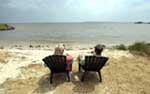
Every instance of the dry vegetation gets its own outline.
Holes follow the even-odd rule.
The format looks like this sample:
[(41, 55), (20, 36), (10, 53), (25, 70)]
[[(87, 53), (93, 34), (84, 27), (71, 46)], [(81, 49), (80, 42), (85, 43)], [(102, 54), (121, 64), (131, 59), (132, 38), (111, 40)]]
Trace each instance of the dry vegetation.
[(137, 55), (150, 57), (150, 43), (142, 42), (135, 42), (134, 44), (127, 46), (126, 46), (123, 44), (117, 45), (112, 48), (114, 48), (120, 50), (129, 50), (132, 54)]

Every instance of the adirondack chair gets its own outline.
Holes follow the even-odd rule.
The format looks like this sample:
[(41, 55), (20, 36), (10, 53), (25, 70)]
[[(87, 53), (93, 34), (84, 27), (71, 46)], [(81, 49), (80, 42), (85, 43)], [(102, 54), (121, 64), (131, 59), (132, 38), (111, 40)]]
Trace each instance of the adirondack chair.
[(109, 58), (105, 57), (100, 56), (102, 57), (92, 56), (85, 56), (85, 65), (84, 66), (79, 64), (79, 70), (80, 72), (82, 68), (82, 73), (81, 80), (83, 83), (86, 72), (90, 71), (97, 72), (98, 72), (99, 76), (99, 78), (100, 80), (98, 81), (102, 82), (101, 70), (102, 68), (108, 60), (108, 59)]
[(66, 62), (66, 56), (62, 55), (52, 55), (47, 57), (46, 57), (43, 59), (44, 63), (48, 66), (51, 72), (50, 77), (50, 83), (53, 83), (53, 74), (58, 73), (66, 73), (67, 79), (67, 81), (70, 81), (69, 71), (66, 70), (67, 65)]

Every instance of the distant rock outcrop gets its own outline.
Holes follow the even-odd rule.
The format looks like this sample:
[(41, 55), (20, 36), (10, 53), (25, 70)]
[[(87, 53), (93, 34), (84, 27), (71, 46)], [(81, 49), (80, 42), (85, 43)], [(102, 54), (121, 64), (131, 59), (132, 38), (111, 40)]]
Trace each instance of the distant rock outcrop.
[(10, 26), (7, 24), (0, 24), (0, 31), (13, 30), (16, 28), (11, 26)]
[(136, 24), (143, 24), (144, 22), (139, 21), (137, 22), (133, 22)]
[(150, 24), (150, 22), (146, 22), (138, 21), (139, 22), (134, 22), (134, 24)]

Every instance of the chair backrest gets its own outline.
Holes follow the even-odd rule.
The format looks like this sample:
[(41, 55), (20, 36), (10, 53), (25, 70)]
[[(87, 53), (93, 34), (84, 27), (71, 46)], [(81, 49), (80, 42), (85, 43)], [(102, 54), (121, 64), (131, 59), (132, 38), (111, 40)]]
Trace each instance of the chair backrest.
[(57, 73), (61, 72), (65, 72), (66, 70), (66, 65), (67, 67), (66, 60), (66, 56), (62, 55), (50, 55), (52, 56), (45, 57), (43, 60), (48, 67), (49, 67), (51, 71), (56, 73), (59, 72)]
[(99, 56), (85, 56), (85, 65), (84, 69), (90, 71), (99, 71), (105, 64), (108, 60), (108, 58), (107, 57)]

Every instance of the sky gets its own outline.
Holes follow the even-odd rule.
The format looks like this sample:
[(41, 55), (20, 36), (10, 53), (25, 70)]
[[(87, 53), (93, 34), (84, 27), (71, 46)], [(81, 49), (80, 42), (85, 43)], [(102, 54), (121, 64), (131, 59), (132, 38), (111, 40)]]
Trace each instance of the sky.
[(0, 0), (0, 23), (15, 23), (34, 22), (87, 22), (91, 21), (102, 22), (106, 21), (113, 22), (125, 22), (142, 21), (146, 21), (146, 22), (150, 21), (150, 0)]

